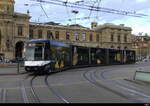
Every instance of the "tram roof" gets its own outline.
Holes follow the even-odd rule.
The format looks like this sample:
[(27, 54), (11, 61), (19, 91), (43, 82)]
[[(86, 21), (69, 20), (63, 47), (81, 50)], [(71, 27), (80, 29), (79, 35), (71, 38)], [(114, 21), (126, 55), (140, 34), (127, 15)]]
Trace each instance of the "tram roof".
[(50, 42), (50, 40), (46, 39), (34, 39), (26, 41), (29, 43), (32, 42)]
[(27, 43), (31, 43), (32, 41), (32, 43), (39, 42), (51, 43), (52, 45), (61, 46), (68, 46), (70, 45), (59, 41), (45, 39), (33, 39), (28, 41), (27, 42)]

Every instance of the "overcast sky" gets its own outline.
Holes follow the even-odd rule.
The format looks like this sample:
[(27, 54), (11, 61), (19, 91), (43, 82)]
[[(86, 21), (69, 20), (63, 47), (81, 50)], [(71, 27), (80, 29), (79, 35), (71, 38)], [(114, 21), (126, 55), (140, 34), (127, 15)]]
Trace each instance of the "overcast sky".
[[(113, 14), (101, 12), (96, 12), (92, 11), (92, 12), (87, 10), (83, 10), (76, 8), (72, 8), (61, 6), (54, 5), (46, 3), (42, 3), (42, 5), (48, 17), (46, 16), (39, 3), (31, 0), (15, 0), (16, 4), (15, 5), (15, 12), (26, 13), (28, 9), (30, 12), (31, 19), (30, 22), (47, 22), (52, 21), (60, 23), (63, 25), (70, 24), (80, 24), (86, 27), (90, 27), (91, 22), (95, 21), (99, 23), (97, 24), (112, 23), (117, 25), (121, 24), (125, 24), (125, 26), (132, 27), (133, 31), (132, 33), (134, 34), (138, 34), (139, 32), (148, 33), (150, 36), (150, 0), (101, 0), (100, 7), (102, 7), (114, 9), (127, 11), (132, 12), (140, 13), (148, 15), (148, 16), (140, 18), (128, 16), (125, 16)], [(70, 2), (85, 1), (81, 3), (87, 4), (87, 2), (91, 4), (90, 5), (98, 6), (98, 1), (100, 0), (68, 0)], [(69, 19), (86, 17), (90, 17), (88, 16), (93, 17), (89, 19), (75, 20), (69, 21)], [(72, 10), (76, 10), (80, 12), (76, 15), (72, 13)], [(94, 17), (100, 17), (98, 18), (92, 18)], [(44, 0), (47, 1), (52, 1), (50, 0)], [(67, 0), (62, 0), (62, 1), (66, 1)], [(27, 4), (29, 5), (24, 5)]]

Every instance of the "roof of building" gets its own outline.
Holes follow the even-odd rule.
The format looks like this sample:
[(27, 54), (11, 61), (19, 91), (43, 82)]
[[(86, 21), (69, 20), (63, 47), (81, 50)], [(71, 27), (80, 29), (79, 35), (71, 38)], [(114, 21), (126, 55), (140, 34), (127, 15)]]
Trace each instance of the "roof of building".
[(98, 30), (108, 28), (121, 29), (127, 30), (131, 31), (132, 29), (129, 27), (125, 27), (124, 24), (117, 25), (110, 23), (105, 23), (105, 24), (97, 26), (98, 27), (94, 28), (94, 30)]
[(47, 27), (52, 27), (61, 28), (65, 28), (75, 30), (73, 29), (82, 30), (80, 29), (84, 30), (88, 30), (95, 31), (89, 28), (85, 27), (84, 27), (78, 24), (68, 25), (61, 25), (56, 23), (56, 25), (53, 21), (54, 24), (42, 23), (30, 22), (30, 25), (36, 26)]
[(60, 25), (60, 23), (58, 23), (51, 21), (52, 22), (47, 22), (43, 24), (54, 25)]
[(150, 42), (150, 36), (133, 36), (133, 40), (132, 38), (133, 42)]
[(14, 15), (20, 17), (31, 17), (27, 14), (23, 13), (19, 13), (15, 12)]

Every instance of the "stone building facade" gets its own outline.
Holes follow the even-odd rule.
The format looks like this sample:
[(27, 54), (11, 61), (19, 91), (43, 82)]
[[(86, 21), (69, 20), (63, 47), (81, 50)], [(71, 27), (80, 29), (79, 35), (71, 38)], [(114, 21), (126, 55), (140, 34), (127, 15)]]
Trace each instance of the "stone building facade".
[(107, 23), (103, 25), (101, 25), (95, 28), (96, 31), (100, 33), (101, 37), (101, 45), (102, 43), (101, 47), (106, 48), (122, 49), (127, 49), (131, 50), (132, 48), (132, 29), (129, 27), (125, 27), (124, 24), (119, 25), (109, 24), (111, 23)]
[(132, 41), (133, 43), (133, 50), (137, 51), (136, 52), (137, 61), (138, 60), (143, 60), (145, 58), (150, 58), (150, 37), (148, 36), (139, 36), (133, 35)]
[(22, 53), (19, 51), (22, 51), (23, 42), (27, 40), (29, 35), (29, 18), (30, 18), (27, 14), (15, 13), (14, 10), (14, 0), (0, 0), (0, 53), (4, 53), (5, 55), (5, 57), (10, 58), (18, 56), (22, 56)]
[(23, 14), (14, 12), (14, 0), (0, 0), (0, 49), (0, 53), (4, 53), (6, 58), (24, 57), (23, 56), (23, 49), (24, 43), (26, 40), (33, 39), (51, 39), (60, 41), (71, 44), (90, 47), (95, 47), (121, 49), (132, 49), (132, 45), (131, 38), (132, 38), (131, 33), (132, 29), (123, 25), (104, 24), (104, 25), (97, 26), (97, 24), (93, 24), (95, 25), (90, 28), (87, 28), (80, 25), (60, 25), (56, 23), (37, 23), (29, 22), (30, 17), (28, 13), (27, 14)]
[(56, 40), (71, 44), (79, 45), (79, 46), (96, 47), (101, 47), (101, 43), (99, 42), (101, 42), (100, 35), (101, 37), (100, 33), (97, 32), (91, 29), (78, 25), (67, 25), (69, 26), (61, 25), (56, 25), (46, 24), (30, 23), (30, 33), (29, 38), (32, 39), (40, 38)]
[(88, 28), (78, 25), (70, 25), (66, 26), (62, 25), (54, 25), (46, 24), (30, 23), (30, 34), (29, 38), (32, 39), (40, 38), (58, 40), (67, 43), (71, 44), (75, 44), (80, 46), (95, 47), (107, 48), (118, 49), (127, 49), (131, 50), (132, 48), (132, 39), (131, 41), (132, 35), (131, 36), (132, 29), (123, 25), (106, 24), (98, 26), (92, 29)]

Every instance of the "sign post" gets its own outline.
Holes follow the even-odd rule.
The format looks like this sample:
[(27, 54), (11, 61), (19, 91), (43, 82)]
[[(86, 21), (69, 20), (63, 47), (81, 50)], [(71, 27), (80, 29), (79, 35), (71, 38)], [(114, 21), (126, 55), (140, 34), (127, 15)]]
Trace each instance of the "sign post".
[(17, 68), (17, 73), (19, 74), (20, 67), (20, 63), (18, 61)]

